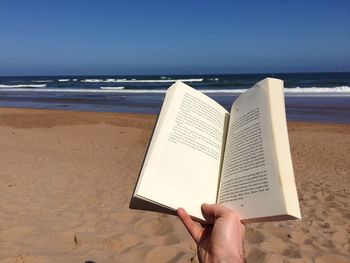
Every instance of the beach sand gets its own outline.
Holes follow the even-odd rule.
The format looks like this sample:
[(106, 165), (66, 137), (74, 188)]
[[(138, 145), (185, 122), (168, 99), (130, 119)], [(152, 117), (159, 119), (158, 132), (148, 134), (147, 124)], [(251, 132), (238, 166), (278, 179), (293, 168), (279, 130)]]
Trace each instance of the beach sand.
[[(83, 263), (134, 262), (197, 262), (195, 245), (185, 229), (176, 217), (156, 213), (130, 210), (128, 206), (156, 117), (149, 115), (137, 115), (113, 113), (79, 112), (0, 108), (0, 263), (79, 262)], [(245, 254), (248, 262), (350, 262), (350, 204), (349, 200), (350, 186), (350, 125), (302, 123), (288, 123), (293, 161), (303, 220), (285, 222), (248, 224), (246, 229)]]

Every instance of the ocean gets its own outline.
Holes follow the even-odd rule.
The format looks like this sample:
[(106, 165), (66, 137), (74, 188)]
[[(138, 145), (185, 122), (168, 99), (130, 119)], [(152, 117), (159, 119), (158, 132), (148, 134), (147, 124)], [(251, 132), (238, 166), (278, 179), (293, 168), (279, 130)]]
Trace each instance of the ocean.
[(229, 110), (237, 96), (256, 83), (266, 77), (272, 77), (282, 79), (285, 85), (285, 92), (287, 119), (291, 120), (340, 123), (350, 123), (350, 73), (303, 73), (269, 74), (218, 74), (172, 75), (151, 75), (143, 76), (139, 75), (113, 76), (52, 76), (0, 77), (0, 107), (37, 108), (88, 111), (142, 113), (155, 114), (159, 112), (166, 90), (175, 80), (180, 80), (205, 93)]

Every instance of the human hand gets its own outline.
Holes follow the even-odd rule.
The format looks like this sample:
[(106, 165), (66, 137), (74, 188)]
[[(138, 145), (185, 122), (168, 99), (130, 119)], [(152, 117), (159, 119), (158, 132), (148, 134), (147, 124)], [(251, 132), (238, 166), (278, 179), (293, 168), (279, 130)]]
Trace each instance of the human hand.
[(194, 222), (183, 208), (177, 209), (177, 214), (193, 238), (197, 245), (198, 255), (200, 262), (244, 262), (243, 243), (245, 228), (241, 222), (239, 216), (234, 211), (219, 204), (204, 204), (201, 206), (204, 218), (209, 222), (214, 224), (206, 224), (201, 226)]

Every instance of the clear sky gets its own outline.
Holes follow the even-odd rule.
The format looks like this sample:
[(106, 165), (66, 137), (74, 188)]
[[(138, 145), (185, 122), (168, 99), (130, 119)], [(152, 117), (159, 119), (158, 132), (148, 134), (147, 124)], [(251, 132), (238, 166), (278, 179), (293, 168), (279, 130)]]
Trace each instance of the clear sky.
[(242, 73), (333, 71), (350, 71), (350, 0), (309, 1), (305, 0), (283, 1), (222, 1), (218, 0), (184, 1), (157, 1), (147, 0), (105, 1), (73, 0), (67, 1), (41, 0), (0, 0), (0, 75), (120, 74)]

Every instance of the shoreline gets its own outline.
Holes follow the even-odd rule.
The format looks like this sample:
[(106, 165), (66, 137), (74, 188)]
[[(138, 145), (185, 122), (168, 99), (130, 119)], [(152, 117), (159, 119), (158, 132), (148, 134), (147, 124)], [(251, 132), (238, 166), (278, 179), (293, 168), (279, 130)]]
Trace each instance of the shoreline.
[[(117, 116), (121, 117), (122, 116), (136, 117), (140, 118), (144, 117), (147, 119), (157, 118), (158, 114), (148, 113), (119, 112), (107, 111), (86, 111), (78, 110), (72, 109), (74, 110), (58, 109), (29, 108), (9, 107), (4, 107), (0, 106), (0, 116), (4, 110), (6, 113), (20, 111), (17, 113), (28, 111), (28, 113), (41, 114), (46, 111), (52, 114), (56, 114), (60, 113), (67, 114), (72, 113), (73, 116), (77, 117), (77, 115), (85, 115), (85, 113), (94, 117), (93, 115), (105, 115), (107, 120), (111, 123), (114, 123), (112, 117)], [(314, 120), (287, 120), (287, 124), (291, 124), (296, 125), (300, 124), (311, 125), (327, 125), (342, 126), (346, 126), (350, 125), (350, 123), (336, 122), (330, 122)], [(94, 123), (98, 123), (97, 121)]]
[[(0, 263), (95, 262), (197, 262), (195, 245), (184, 227), (176, 217), (157, 213), (132, 210), (128, 208), (130, 199), (156, 119), (157, 115), (9, 108), (0, 108), (0, 165), (1, 169), (0, 184)], [(247, 262), (298, 262), (304, 260), (308, 262), (347, 262), (350, 255), (349, 221), (350, 217), (348, 198), (350, 191), (350, 163), (348, 159), (350, 140), (350, 125), (344, 124), (297, 122), (288, 122), (289, 137), (302, 217), (302, 221), (292, 221), (248, 224), (246, 229), (245, 252)]]

